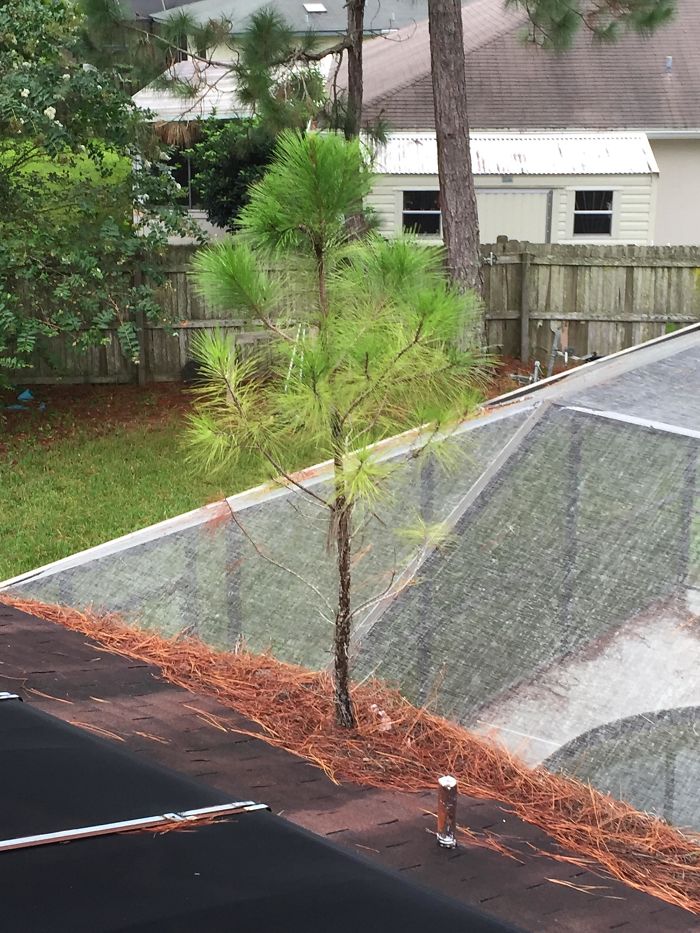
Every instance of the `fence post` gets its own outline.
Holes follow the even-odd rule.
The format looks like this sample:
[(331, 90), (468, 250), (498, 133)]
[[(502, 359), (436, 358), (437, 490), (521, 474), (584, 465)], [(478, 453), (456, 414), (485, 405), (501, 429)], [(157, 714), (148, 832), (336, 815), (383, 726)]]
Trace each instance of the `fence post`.
[(531, 254), (524, 251), (521, 255), (521, 291), (520, 314), (520, 361), (527, 364), (530, 356), (529, 337), (530, 309), (529, 284), (530, 274)]

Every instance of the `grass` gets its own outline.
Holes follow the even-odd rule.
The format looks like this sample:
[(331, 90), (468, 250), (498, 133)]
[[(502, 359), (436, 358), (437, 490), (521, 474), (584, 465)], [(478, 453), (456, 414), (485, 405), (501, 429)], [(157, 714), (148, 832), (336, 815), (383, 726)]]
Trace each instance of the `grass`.
[(251, 470), (240, 470), (236, 475), (211, 482), (185, 464), (183, 405), (171, 406), (160, 392), (141, 396), (125, 418), (122, 410), (99, 419), (91, 408), (77, 412), (74, 406), (42, 416), (33, 413), (17, 416), (0, 428), (0, 575), (1, 580), (170, 517), (256, 484), (259, 480)]
[[(0, 581), (248, 488), (265, 480), (252, 466), (213, 480), (193, 470), (185, 461), (186, 452), (183, 441), (185, 418), (191, 406), (191, 395), (178, 384), (160, 384), (141, 389), (135, 386), (90, 386), (37, 388), (25, 411), (12, 412), (2, 406), (17, 402), (16, 393), (0, 393)], [(490, 394), (495, 395), (514, 387), (506, 374), (518, 364), (506, 360)], [(308, 450), (297, 464), (298, 468), (323, 458)], [(44, 412), (39, 410), (40, 401), (46, 404)]]

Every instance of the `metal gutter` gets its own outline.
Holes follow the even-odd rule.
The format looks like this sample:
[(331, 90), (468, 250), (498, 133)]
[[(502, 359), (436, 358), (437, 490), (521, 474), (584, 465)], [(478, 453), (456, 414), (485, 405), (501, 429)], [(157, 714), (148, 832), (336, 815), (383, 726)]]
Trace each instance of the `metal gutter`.
[(657, 361), (680, 351), (675, 341), (679, 340), (690, 347), (697, 345), (700, 337), (700, 321), (651, 340), (554, 375), (500, 396), (485, 403), (484, 410), (491, 410), (510, 403), (522, 400), (537, 393), (541, 399), (553, 397), (559, 393), (563, 396), (575, 391), (612, 379), (631, 369)]

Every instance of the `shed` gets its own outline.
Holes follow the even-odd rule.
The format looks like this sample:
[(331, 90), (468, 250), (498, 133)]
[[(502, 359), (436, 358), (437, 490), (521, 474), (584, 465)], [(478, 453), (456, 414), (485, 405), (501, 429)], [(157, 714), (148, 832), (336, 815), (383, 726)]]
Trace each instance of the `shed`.
[[(646, 134), (639, 132), (576, 133), (479, 133), (471, 133), (471, 148), (482, 242), (494, 242), (499, 235), (532, 242), (577, 243), (581, 242), (651, 244), (653, 237), (658, 168)], [(402, 229), (413, 230), (425, 239), (442, 239), (436, 138), (434, 132), (404, 132), (391, 134), (374, 155), (377, 178), (366, 204), (376, 212), (381, 232), (390, 235)]]

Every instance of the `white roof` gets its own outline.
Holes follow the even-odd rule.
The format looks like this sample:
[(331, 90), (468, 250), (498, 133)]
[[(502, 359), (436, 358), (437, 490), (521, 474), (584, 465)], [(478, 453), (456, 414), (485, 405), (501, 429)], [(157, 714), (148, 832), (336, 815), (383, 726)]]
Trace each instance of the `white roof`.
[[(489, 133), (475, 132), (470, 134), (473, 171), (475, 175), (597, 175), (658, 173), (658, 167), (646, 135), (640, 132), (581, 133)], [(437, 151), (435, 132), (405, 132), (390, 134), (385, 145), (377, 149), (375, 171), (384, 174), (438, 174)]]
[(175, 64), (166, 73), (166, 77), (188, 83), (195, 89), (193, 95), (185, 96), (170, 88), (161, 88), (151, 84), (136, 93), (132, 98), (137, 107), (154, 112), (157, 121), (170, 122), (187, 122), (214, 116), (220, 119), (228, 119), (249, 115), (249, 109), (240, 102), (236, 93), (236, 81), (231, 69), (221, 65), (204, 65), (189, 59)]

